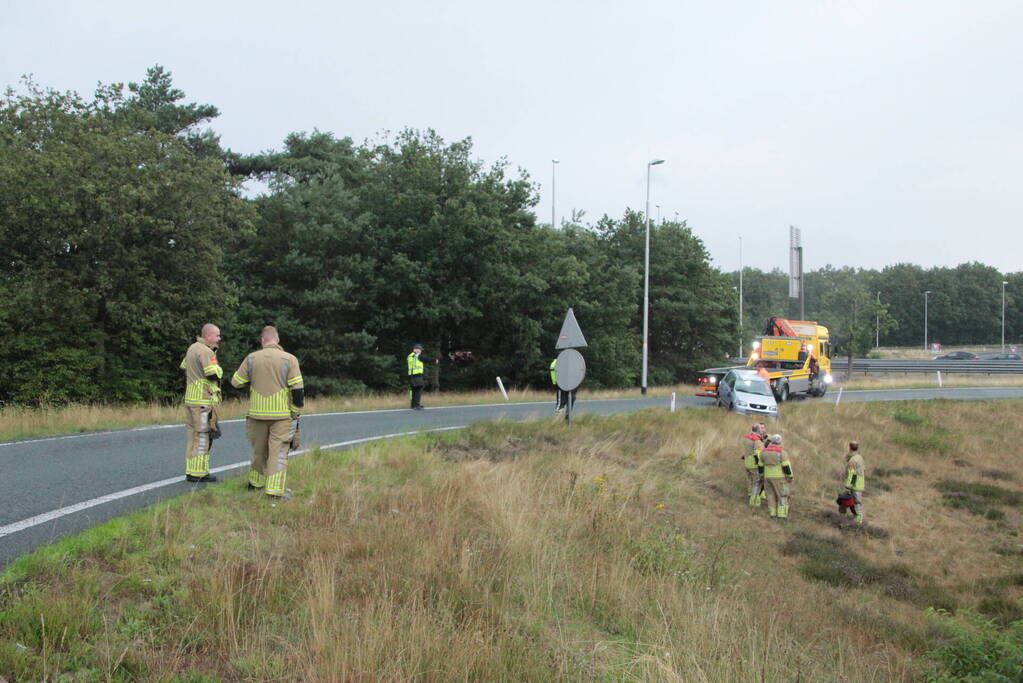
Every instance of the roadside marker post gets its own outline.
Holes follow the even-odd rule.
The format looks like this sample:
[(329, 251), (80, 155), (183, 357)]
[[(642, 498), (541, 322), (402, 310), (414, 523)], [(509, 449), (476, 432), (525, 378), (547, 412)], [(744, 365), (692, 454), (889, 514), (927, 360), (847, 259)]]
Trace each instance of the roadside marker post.
[(500, 376), (499, 375), (496, 379), (499, 388), (505, 400), (505, 401), (509, 401), (509, 397), (506, 391)]

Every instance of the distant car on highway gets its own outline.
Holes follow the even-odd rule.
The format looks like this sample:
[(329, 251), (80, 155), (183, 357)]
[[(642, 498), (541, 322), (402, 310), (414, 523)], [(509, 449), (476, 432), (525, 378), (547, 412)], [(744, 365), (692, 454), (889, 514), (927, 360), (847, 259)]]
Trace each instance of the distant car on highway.
[(738, 413), (748, 415), (765, 415), (777, 418), (777, 404), (770, 384), (754, 370), (744, 369), (730, 369), (718, 384), (717, 391), (717, 402), (719, 406)]
[(1023, 359), (1020, 354), (1016, 353), (1002, 352), (991, 352), (987, 353), (983, 353), (979, 354), (978, 359), (981, 360), (1019, 360)]
[(934, 357), (933, 360), (975, 360), (980, 359), (978, 355), (974, 353), (965, 351), (956, 351), (946, 354)]

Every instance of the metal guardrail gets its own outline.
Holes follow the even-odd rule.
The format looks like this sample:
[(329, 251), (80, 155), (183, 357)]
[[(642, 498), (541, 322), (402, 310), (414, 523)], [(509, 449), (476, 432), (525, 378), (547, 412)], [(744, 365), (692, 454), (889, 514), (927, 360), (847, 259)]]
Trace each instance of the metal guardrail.
[[(852, 372), (865, 374), (878, 373), (932, 373), (937, 372), (961, 374), (1023, 374), (1023, 361), (945, 360), (909, 360), (887, 359), (853, 359)], [(845, 373), (848, 367), (848, 359), (834, 357), (832, 361), (832, 373)]]

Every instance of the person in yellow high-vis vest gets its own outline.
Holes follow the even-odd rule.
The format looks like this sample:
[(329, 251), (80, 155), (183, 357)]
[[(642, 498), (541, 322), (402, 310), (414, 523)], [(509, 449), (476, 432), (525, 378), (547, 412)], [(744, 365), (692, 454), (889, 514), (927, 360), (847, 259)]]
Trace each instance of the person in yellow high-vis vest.
[(424, 375), (425, 367), (424, 363), (439, 363), (439, 359), (430, 358), (422, 355), (423, 348), (422, 344), (413, 344), (412, 352), (407, 357), (407, 371), (410, 387), (410, 395), (411, 409), (416, 410), (422, 410), (421, 401), (422, 392), (425, 385), (425, 379)]
[(281, 347), (277, 329), (268, 325), (261, 332), (261, 350), (248, 354), (230, 380), (236, 389), (248, 385), (250, 389), (250, 402), (246, 420), (246, 435), (253, 449), (247, 489), (262, 490), (268, 495), (277, 498), (285, 496), (288, 452), (299, 445), (299, 416), (304, 404), (304, 383), (297, 358)]
[(760, 455), (763, 445), (761, 430), (761, 424), (757, 423), (752, 426), (749, 432), (741, 440), (742, 459), (747, 473), (748, 495), (748, 503), (752, 506), (759, 506), (761, 502), (761, 494), (763, 490), (763, 485), (760, 471), (761, 467)]
[(790, 493), (790, 485), (794, 479), (791, 464), (781, 448), (782, 438), (781, 434), (775, 434), (770, 437), (768, 445), (762, 449), (760, 455), (763, 471), (763, 479), (769, 515), (773, 518), (787, 519), (789, 510), (788, 500)]
[(854, 504), (852, 511), (855, 517), (856, 523), (863, 524), (862, 494), (865, 489), (865, 465), (862, 457), (859, 452), (859, 442), (850, 442), (848, 452), (846, 456), (846, 478), (845, 485), (847, 492), (853, 496)]
[(215, 356), (221, 337), (219, 327), (207, 322), (201, 329), (200, 335), (188, 349), (179, 367), (185, 371), (186, 383), (184, 399), (186, 432), (185, 473), (188, 482), (216, 482), (218, 477), (209, 473), (209, 454), (212, 435), (217, 433), (216, 407), (221, 397), (220, 381), (224, 373)]

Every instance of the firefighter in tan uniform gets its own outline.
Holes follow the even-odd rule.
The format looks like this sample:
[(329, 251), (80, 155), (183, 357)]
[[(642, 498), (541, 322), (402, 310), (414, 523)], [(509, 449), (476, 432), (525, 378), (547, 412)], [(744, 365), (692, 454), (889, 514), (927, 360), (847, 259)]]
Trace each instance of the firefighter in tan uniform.
[(788, 519), (788, 500), (790, 492), (790, 485), (793, 480), (793, 471), (787, 455), (783, 453), (781, 446), (782, 438), (780, 434), (774, 434), (769, 438), (770, 444), (761, 450), (760, 456), (763, 468), (764, 486), (766, 494), (769, 516), (773, 518)]
[(237, 388), (250, 385), (250, 405), (246, 421), (246, 436), (254, 448), (247, 488), (264, 490), (268, 496), (283, 497), (285, 493), (287, 458), (289, 451), (298, 445), (299, 413), (304, 404), (304, 386), (298, 360), (280, 346), (278, 333), (274, 327), (266, 326), (261, 333), (261, 349), (250, 354), (245, 358), (231, 379), (232, 385)]
[(853, 496), (854, 504), (852, 511), (854, 515), (856, 523), (863, 524), (862, 494), (865, 488), (865, 465), (862, 456), (859, 452), (859, 442), (850, 442), (848, 452), (846, 456), (846, 478), (845, 485), (847, 492)]
[(216, 353), (221, 336), (219, 328), (209, 322), (202, 327), (200, 335), (188, 349), (180, 365), (186, 376), (186, 386), (184, 400), (187, 436), (185, 458), (185, 471), (187, 482), (216, 482), (218, 477), (209, 473), (209, 453), (211, 442), (211, 432), (217, 432), (215, 411), (221, 397), (220, 381), (224, 372), (216, 359)]
[(749, 433), (744, 436), (741, 441), (742, 458), (746, 469), (748, 485), (748, 503), (752, 506), (759, 506), (761, 502), (761, 493), (763, 488), (760, 470), (761, 468), (760, 455), (763, 444), (761, 433), (761, 425), (758, 423), (753, 425)]

